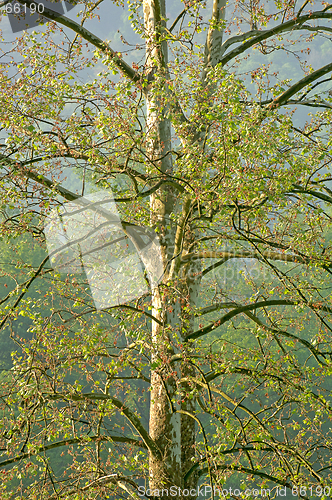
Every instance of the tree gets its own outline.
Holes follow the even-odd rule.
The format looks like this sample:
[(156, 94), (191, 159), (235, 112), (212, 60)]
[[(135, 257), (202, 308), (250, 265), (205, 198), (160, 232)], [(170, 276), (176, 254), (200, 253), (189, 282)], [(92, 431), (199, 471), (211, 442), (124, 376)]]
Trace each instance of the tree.
[[(42, 33), (24, 32), (9, 52), (5, 45), (1, 70), (1, 157), (2, 239), (9, 246), (21, 234), (45, 248), (44, 228), (52, 209), (80, 200), (86, 187), (114, 193), (124, 232), (153, 230), (159, 237), (163, 274), (160, 283), (135, 301), (99, 310), (94, 305), (85, 272), (62, 272), (52, 268), (46, 252), (36, 265), (11, 256), (15, 271), (5, 261), (3, 273), (15, 280), (2, 299), (1, 328), (9, 327), (18, 347), (11, 370), (3, 376), (1, 440), (4, 498), (112, 498), (158, 498), (173, 494), (177, 499), (200, 494), (213, 497), (213, 488), (225, 489), (228, 496), (254, 498), (279, 488), (293, 497), (328, 496), (331, 482), (331, 403), (328, 397), (331, 385), (331, 257), (330, 234), (331, 94), (330, 89), (332, 63), (313, 68), (305, 58), (310, 52), (310, 43), (318, 43), (322, 53), (331, 31), (331, 5), (289, 2), (235, 2), (233, 6), (217, 0), (212, 5), (194, 1), (167, 5), (161, 0), (128, 3), (129, 18), (134, 34), (135, 61), (130, 64), (128, 42), (121, 53), (83, 27), (101, 3), (84, 2), (80, 25), (45, 8), (44, 15), (50, 22)], [(293, 74), (279, 74), (271, 64), (281, 53), (294, 57)], [(21, 315), (29, 317), (31, 341), (20, 339), (16, 325)], [(74, 174), (81, 182), (81, 192), (69, 189), (63, 177)], [(296, 108), (313, 112), (299, 121)], [(87, 67), (95, 76), (81, 83)]]

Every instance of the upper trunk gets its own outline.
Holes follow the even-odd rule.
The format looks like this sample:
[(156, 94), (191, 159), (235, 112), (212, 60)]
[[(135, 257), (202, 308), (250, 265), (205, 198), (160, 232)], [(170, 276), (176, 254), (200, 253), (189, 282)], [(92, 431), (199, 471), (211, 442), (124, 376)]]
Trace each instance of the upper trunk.
[(222, 43), (223, 35), (223, 22), (225, 18), (226, 0), (213, 0), (212, 18), (207, 35), (205, 47), (204, 67), (202, 75), (202, 82), (208, 83), (206, 80), (207, 74), (210, 68), (214, 68), (218, 64), (220, 57), (220, 51)]

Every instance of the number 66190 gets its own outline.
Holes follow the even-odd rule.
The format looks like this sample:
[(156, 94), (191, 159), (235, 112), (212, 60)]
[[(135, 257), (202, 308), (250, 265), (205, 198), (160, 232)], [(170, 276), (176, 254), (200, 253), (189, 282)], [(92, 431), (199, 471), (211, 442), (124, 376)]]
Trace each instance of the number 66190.
[(27, 6), (26, 4), (19, 4), (17, 1), (13, 4), (10, 3), (6, 4), (6, 12), (10, 14), (19, 14), (24, 12), (25, 13), (29, 12), (33, 14), (37, 12), (38, 13), (43, 13), (44, 11), (44, 5), (41, 3), (31, 3), (31, 4)]

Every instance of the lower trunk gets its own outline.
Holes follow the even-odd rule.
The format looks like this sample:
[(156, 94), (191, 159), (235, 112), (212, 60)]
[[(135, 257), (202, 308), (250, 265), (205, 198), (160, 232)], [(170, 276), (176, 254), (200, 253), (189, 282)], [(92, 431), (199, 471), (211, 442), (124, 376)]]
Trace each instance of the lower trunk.
[[(187, 360), (186, 351), (187, 347), (183, 338), (194, 329), (194, 307), (197, 297), (197, 288), (196, 277), (190, 278), (175, 287), (180, 293), (176, 299), (173, 295), (172, 300), (168, 300), (166, 292), (162, 297), (159, 291), (155, 292), (153, 299), (154, 308), (153, 315), (162, 321), (163, 325), (154, 322), (152, 330), (153, 352), (151, 380), (150, 423), (150, 435), (155, 441), (161, 451), (162, 459), (158, 460), (151, 455), (149, 466), (149, 486), (151, 495), (163, 498), (167, 496), (166, 492), (162, 495), (162, 490), (168, 490), (168, 494), (178, 492), (174, 498), (180, 499), (187, 497), (187, 490), (182, 496), (182, 491), (190, 489), (192, 493), (197, 486), (197, 478), (195, 474), (189, 474), (185, 481), (185, 476), (194, 464), (196, 431), (195, 426), (195, 400), (192, 386), (188, 380), (195, 375), (195, 369)], [(175, 354), (181, 354), (182, 360), (170, 363), (170, 357)], [(191, 494), (190, 498), (194, 500), (195, 496)]]
[(160, 461), (151, 455), (149, 466), (149, 483), (152, 490), (165, 488), (169, 490), (171, 486), (181, 487), (181, 421), (179, 413), (172, 412), (170, 402), (170, 384), (165, 384), (163, 377), (154, 372), (151, 374), (151, 383), (152, 387), (151, 394), (150, 423), (150, 434), (162, 452), (162, 458)]
[[(153, 322), (152, 333), (153, 350), (152, 359), (151, 384), (149, 433), (161, 451), (162, 456), (161, 461), (150, 454), (149, 471), (149, 484), (150, 490), (159, 491), (173, 487), (181, 487), (181, 415), (175, 411), (178, 406), (176, 400), (177, 385), (176, 380), (177, 374), (173, 373), (172, 366), (166, 362), (173, 353), (172, 343), (163, 325)], [(166, 324), (165, 312), (167, 309), (166, 300), (156, 289), (153, 299), (154, 306), (153, 313), (158, 319), (164, 319)], [(157, 493), (153, 495), (159, 497)]]

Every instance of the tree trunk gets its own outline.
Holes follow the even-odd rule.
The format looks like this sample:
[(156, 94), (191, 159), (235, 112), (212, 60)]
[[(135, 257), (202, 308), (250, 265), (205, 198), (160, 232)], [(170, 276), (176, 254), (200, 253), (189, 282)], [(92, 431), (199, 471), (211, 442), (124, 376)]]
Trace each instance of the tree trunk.
[[(191, 417), (195, 412), (195, 401), (189, 397), (191, 386), (187, 383), (181, 387), (181, 377), (187, 378), (194, 373), (193, 367), (187, 362), (184, 347), (184, 338), (193, 328), (193, 310), (197, 295), (197, 278), (194, 264), (188, 264), (180, 270), (175, 258), (179, 250), (178, 245), (188, 244), (192, 241), (186, 237), (186, 215), (190, 207), (190, 199), (183, 200), (182, 217), (175, 228), (171, 223), (170, 214), (176, 211), (175, 199), (169, 186), (164, 186), (151, 196), (151, 223), (159, 232), (165, 274), (161, 286), (154, 291), (152, 300), (153, 314), (161, 323), (152, 322), (152, 339), (153, 347), (152, 360), (150, 414), (149, 429), (150, 435), (161, 450), (162, 460), (150, 454), (149, 469), (149, 486), (152, 495), (159, 496), (155, 490), (169, 489), (172, 485), (181, 488), (195, 488), (197, 483), (193, 474), (185, 484), (182, 476), (190, 469), (195, 452), (195, 420)], [(173, 174), (172, 155), (171, 124), (167, 116), (167, 107), (163, 102), (163, 96), (167, 96), (168, 57), (167, 44), (162, 38), (165, 25), (165, 4), (163, 0), (144, 0), (143, 4), (146, 35), (146, 71), (149, 87), (147, 95), (147, 116), (149, 160), (152, 168), (157, 167), (160, 175)], [(166, 285), (169, 279), (172, 284), (174, 298), (174, 288), (178, 291), (177, 299), (170, 301)], [(169, 364), (170, 357), (175, 354), (179, 354), (179, 360)], [(182, 498), (180, 491), (176, 498)]]
[[(149, 469), (149, 487), (153, 494), (158, 497), (156, 490), (168, 489), (172, 486), (181, 487), (181, 421), (180, 414), (176, 412), (176, 376), (164, 368), (166, 360), (174, 353), (171, 338), (172, 333), (170, 327), (174, 322), (175, 316), (171, 309), (164, 286), (154, 289), (152, 298), (153, 314), (161, 323), (152, 322), (152, 359), (149, 432), (151, 437), (160, 449), (162, 456), (161, 460), (150, 452)], [(160, 175), (171, 175), (173, 170), (171, 152), (171, 124), (162, 103), (162, 93), (167, 91), (166, 86), (167, 64), (167, 43), (162, 41), (163, 31), (165, 24), (165, 1), (145, 0), (143, 4), (146, 35), (146, 73), (149, 84), (147, 95), (147, 105), (148, 149), (151, 168)], [(169, 186), (163, 186), (152, 195), (150, 200), (151, 212), (151, 224), (159, 233), (163, 261), (164, 273), (162, 284), (166, 284), (168, 277), (168, 263), (172, 255), (172, 250), (175, 232), (171, 225), (169, 216), (174, 209), (174, 197)]]
[[(195, 367), (188, 362), (190, 345), (185, 345), (184, 338), (194, 329), (194, 309), (197, 301), (199, 280), (199, 271), (197, 263), (189, 263), (181, 268), (176, 256), (181, 251), (185, 253), (194, 238), (194, 232), (187, 225), (187, 218), (191, 205), (189, 197), (183, 201), (182, 214), (175, 230), (171, 223), (170, 214), (176, 212), (175, 198), (168, 186), (164, 186), (151, 196), (151, 224), (159, 231), (165, 273), (162, 285), (154, 291), (152, 300), (153, 314), (161, 323), (153, 322), (152, 329), (152, 341), (153, 345), (151, 383), (150, 421), (149, 426), (151, 436), (159, 447), (162, 455), (162, 460), (150, 455), (149, 486), (152, 491), (173, 486), (192, 489), (197, 487), (197, 478), (191, 474), (185, 482), (183, 477), (191, 468), (195, 454), (195, 398), (190, 393), (193, 388), (188, 381), (195, 373)], [(158, 174), (166, 177), (173, 174), (172, 156), (171, 124), (168, 118), (167, 101), (167, 94), (168, 62), (167, 43), (163, 40), (166, 14), (164, 0), (144, 0), (143, 4), (146, 39), (146, 71), (148, 87), (147, 98), (147, 115), (149, 162), (153, 170), (156, 166)], [(222, 27), (219, 23), (223, 18), (225, 6), (224, 0), (215, 0), (213, 14), (216, 24), (209, 34), (206, 47), (205, 59), (205, 71), (214, 64), (213, 54), (222, 37)], [(177, 300), (170, 301), (167, 292), (167, 281), (177, 293)], [(178, 353), (178, 361), (169, 363), (170, 357)], [(181, 384), (181, 378), (187, 379), (185, 383)]]

